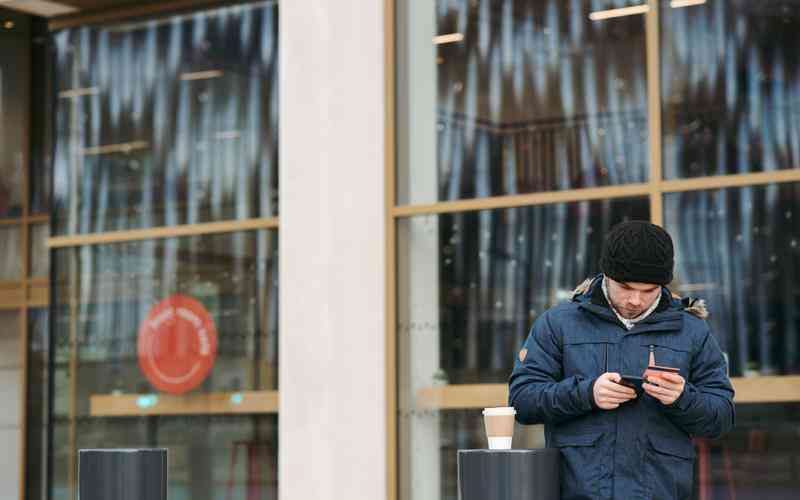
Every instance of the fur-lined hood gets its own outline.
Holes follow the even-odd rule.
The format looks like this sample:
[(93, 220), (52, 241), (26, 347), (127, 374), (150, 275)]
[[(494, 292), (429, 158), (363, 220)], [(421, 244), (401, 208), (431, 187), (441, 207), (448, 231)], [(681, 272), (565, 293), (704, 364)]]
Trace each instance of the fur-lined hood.
[(680, 300), (682, 305), (684, 306), (684, 310), (697, 317), (704, 320), (708, 318), (709, 314), (705, 300), (691, 297), (681, 298), (678, 296), (673, 294), (674, 297)]
[[(704, 320), (708, 318), (709, 314), (705, 300), (691, 297), (683, 298), (670, 291), (671, 295), (675, 300), (679, 301), (684, 311)], [(584, 294), (590, 290), (592, 284), (598, 277), (596, 276), (587, 278), (574, 289), (572, 295), (573, 299), (580, 295)]]

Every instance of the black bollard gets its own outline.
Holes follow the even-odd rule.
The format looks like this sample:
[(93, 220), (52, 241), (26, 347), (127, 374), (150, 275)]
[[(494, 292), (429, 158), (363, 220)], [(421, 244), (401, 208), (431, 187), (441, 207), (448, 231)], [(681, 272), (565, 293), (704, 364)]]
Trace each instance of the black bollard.
[(457, 459), (458, 463), (458, 478), (459, 500), (558, 500), (560, 496), (559, 474), (560, 458), (559, 449), (547, 449), (529, 450), (520, 449), (504, 450), (459, 450)]
[(167, 500), (167, 449), (91, 449), (79, 451), (79, 499), (84, 500)]

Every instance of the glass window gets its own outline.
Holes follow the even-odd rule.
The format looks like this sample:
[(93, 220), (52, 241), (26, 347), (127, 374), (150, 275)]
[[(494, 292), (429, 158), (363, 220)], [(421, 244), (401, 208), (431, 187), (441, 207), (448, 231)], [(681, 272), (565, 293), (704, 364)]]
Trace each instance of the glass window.
[(27, 380), (26, 449), (26, 498), (33, 500), (46, 500), (48, 452), (47, 448), (48, 424), (49, 345), (48, 314), (47, 309), (30, 309), (28, 313), (28, 341)]
[(57, 98), (53, 90), (55, 82), (53, 73), (54, 47), (45, 18), (35, 18), (32, 22), (33, 36), (31, 42), (31, 51), (32, 67), (36, 69), (31, 82), (31, 127), (30, 131), (31, 151), (29, 186), (30, 193), (29, 208), (31, 214), (47, 214), (50, 209), (50, 195), (53, 167), (53, 121)]
[(642, 13), (592, 21), (589, 15), (611, 7), (644, 6), (644, 1), (599, 2), (586, 0), (533, 0), (526, 2), (499, 0), (417, 2), (404, 0), (398, 2), (398, 142), (397, 203), (408, 204), (646, 182), (648, 178), (648, 146), (645, 23)]
[[(168, 478), (168, 499), (173, 500), (197, 500), (238, 499), (277, 500), (278, 415), (226, 416), (199, 416), (163, 416), (119, 418), (78, 418), (75, 427), (77, 448), (90, 448), (167, 447), (169, 451)], [(65, 445), (70, 431), (68, 422), (62, 418), (54, 421), (55, 445), (53, 450), (54, 476), (53, 500), (71, 500), (70, 491), (66, 486), (71, 454), (76, 452)]]
[(794, 112), (799, 106), (800, 64), (795, 49), (800, 43), (800, 3), (795, 0), (773, 0), (769, 2), (755, 2), (743, 0), (709, 0), (701, 4), (680, 8), (671, 8), (671, 2), (661, 1), (661, 74), (663, 121), (663, 170), (667, 179), (778, 170), (796, 167), (800, 153), (800, 134)]
[(0, 186), (0, 218), (11, 217), (20, 217), (22, 213), (22, 196), (23, 174), (27, 154), (25, 150), (27, 131), (30, 80), (28, 70), (30, 64), (29, 31), (28, 24), (23, 16), (3, 12), (3, 22), (7, 24), (0, 32), (0, 108), (3, 118), (0, 124)]
[[(189, 297), (199, 304), (195, 317), (202, 317), (204, 309), (216, 329), (216, 356), (209, 374), (190, 393), (236, 393), (240, 391), (278, 390), (277, 300), (278, 280), (277, 233), (273, 231), (253, 231), (61, 249), (54, 251), (55, 303), (51, 307), (54, 324), (54, 406), (52, 410), (55, 456), (52, 487), (55, 494), (68, 488), (69, 461), (78, 448), (109, 446), (166, 446), (170, 448), (170, 498), (203, 499), (225, 498), (229, 482), (233, 480), (232, 493), (241, 498), (253, 479), (264, 496), (275, 484), (277, 416), (181, 417), (94, 417), (90, 407), (91, 396), (119, 394), (162, 394), (147, 375), (138, 354), (143, 330), (161, 318), (157, 304), (169, 297)], [(152, 344), (155, 353), (170, 349), (178, 364), (203, 350), (202, 344), (185, 343), (175, 332)], [(159, 379), (170, 380), (185, 376), (180, 367), (155, 363)], [(69, 369), (74, 359), (75, 371)], [(72, 349), (71, 334), (76, 341)]]
[(800, 269), (800, 183), (791, 183), (705, 191), (666, 194), (664, 206), (665, 227), (673, 236), (676, 247), (676, 290), (683, 295), (694, 295), (707, 300), (710, 311), (709, 323), (729, 355), (731, 374), (736, 376), (788, 374), (800, 373)]
[(20, 280), (22, 277), (20, 229), (19, 226), (4, 226), (0, 225), (0, 281)]
[[(800, 183), (791, 183), (666, 194), (664, 202), (664, 222), (673, 237), (676, 248), (676, 278), (672, 288), (682, 295), (702, 298), (708, 302), (710, 327), (727, 353), (731, 376), (742, 377), (795, 374), (800, 372), (800, 316), (797, 305), (800, 301), (800, 211)], [(725, 492), (726, 498), (790, 498), (800, 487), (796, 464), (800, 462), (797, 439), (800, 421), (800, 404), (737, 404), (736, 428), (720, 440), (695, 439), (698, 456), (695, 478), (698, 498), (710, 497), (712, 491)], [(764, 384), (763, 393), (770, 394), (770, 384)]]
[[(56, 302), (53, 309), (57, 344), (56, 359), (61, 360), (76, 354), (79, 367), (79, 404), (88, 403), (89, 394), (154, 392), (140, 371), (136, 353), (140, 326), (160, 301), (176, 295), (190, 297), (199, 302), (212, 318), (217, 334), (217, 355), (213, 370), (200, 389), (204, 392), (218, 392), (248, 390), (274, 390), (277, 386), (277, 233), (273, 231), (253, 231), (60, 249), (55, 251)], [(78, 350), (72, 354), (69, 349), (70, 329), (75, 331)]]
[(695, 447), (698, 457), (695, 463), (695, 498), (723, 498), (777, 500), (793, 498), (800, 489), (800, 432), (800, 403), (782, 404), (740, 404), (736, 406), (736, 426), (729, 434), (719, 440), (695, 439)]
[(45, 224), (30, 225), (30, 277), (35, 278), (41, 278), (48, 277), (50, 269), (49, 251), (46, 245), (46, 241), (50, 234), (50, 226)]
[[(518, 350), (536, 317), (548, 308), (571, 297), (573, 289), (587, 277), (599, 272), (597, 266), (604, 234), (615, 224), (627, 219), (649, 220), (649, 200), (645, 197), (578, 202), (409, 218), (398, 220), (398, 335), (400, 486), (402, 500), (421, 498), (455, 498), (454, 447), (486, 447), (478, 410), (447, 412), (432, 411), (420, 398), (420, 390), (456, 384), (506, 384)], [(533, 428), (523, 432), (542, 432)]]
[(0, 310), (0, 369), (19, 368), (21, 364), (19, 347), (20, 337), (20, 312), (16, 310)]
[(166, 19), (100, 27), (83, 27), (61, 31), (55, 35), (56, 104), (53, 209), (55, 235), (98, 232), (273, 216), (277, 214), (278, 96), (277, 2), (261, 2), (249, 5), (238, 5)]

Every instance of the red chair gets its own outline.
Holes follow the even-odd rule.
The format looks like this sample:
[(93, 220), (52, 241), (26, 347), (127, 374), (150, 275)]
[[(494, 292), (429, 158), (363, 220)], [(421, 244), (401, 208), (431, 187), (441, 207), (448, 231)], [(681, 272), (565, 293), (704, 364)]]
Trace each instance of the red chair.
[(269, 445), (263, 442), (241, 441), (233, 442), (229, 472), (228, 485), (226, 499), (233, 500), (233, 495), (236, 485), (235, 476), (235, 472), (239, 448), (244, 448), (247, 461), (246, 468), (247, 472), (246, 487), (246, 500), (261, 500), (262, 496), (262, 483), (261, 479), (262, 461), (262, 455), (268, 460), (270, 449)]
[(710, 467), (709, 463), (710, 447), (708, 441), (703, 438), (693, 438), (693, 443), (697, 451), (698, 484), (699, 484), (698, 500), (710, 500), (709, 494), (710, 486)]

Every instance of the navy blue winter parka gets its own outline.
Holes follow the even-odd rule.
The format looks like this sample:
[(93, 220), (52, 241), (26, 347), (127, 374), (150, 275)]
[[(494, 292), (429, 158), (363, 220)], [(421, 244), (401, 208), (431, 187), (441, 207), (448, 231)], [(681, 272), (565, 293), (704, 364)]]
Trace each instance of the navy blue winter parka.
[[(598, 276), (580, 286), (571, 301), (552, 308), (537, 319), (521, 351), (510, 379), (509, 404), (517, 410), (517, 420), (523, 424), (544, 423), (547, 446), (561, 449), (561, 500), (598, 499), (637, 500), (687, 499), (692, 497), (694, 451), (691, 436), (715, 438), (729, 431), (734, 425), (733, 391), (720, 347), (709, 329), (701, 303), (674, 298), (665, 287), (656, 310), (630, 330), (625, 328), (610, 308), (601, 287), (602, 276)], [(592, 391), (594, 380), (607, 371), (641, 376), (646, 368), (651, 350), (655, 353), (655, 364), (680, 368), (680, 374), (686, 381), (684, 392), (672, 405), (665, 405), (645, 393), (613, 410), (603, 410), (596, 407)]]

